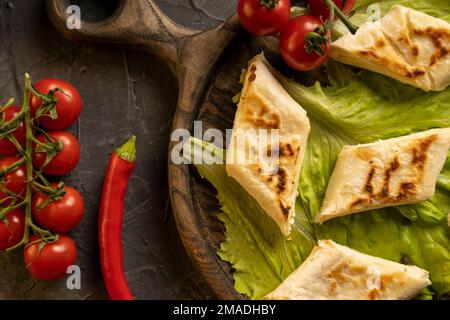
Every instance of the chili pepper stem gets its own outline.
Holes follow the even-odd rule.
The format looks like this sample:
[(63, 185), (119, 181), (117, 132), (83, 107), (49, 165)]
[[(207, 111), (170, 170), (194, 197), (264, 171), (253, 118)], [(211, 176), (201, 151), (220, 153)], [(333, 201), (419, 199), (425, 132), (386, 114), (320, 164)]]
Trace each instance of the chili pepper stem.
[(348, 18), (332, 0), (324, 0), (327, 5), (330, 9), (334, 9), (334, 14), (336, 14), (339, 18), (349, 30), (352, 34), (355, 34), (357, 32), (358, 28), (358, 27), (351, 22)]
[(130, 139), (123, 145), (115, 150), (115, 153), (121, 158), (131, 163), (135, 161), (136, 159), (136, 136), (132, 135)]

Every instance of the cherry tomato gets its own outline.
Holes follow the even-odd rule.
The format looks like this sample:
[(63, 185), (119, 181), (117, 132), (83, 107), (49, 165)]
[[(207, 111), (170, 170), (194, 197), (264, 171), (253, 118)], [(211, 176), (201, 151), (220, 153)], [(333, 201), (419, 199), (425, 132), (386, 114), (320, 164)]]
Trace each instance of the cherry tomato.
[[(307, 49), (305, 36), (309, 33), (317, 30), (317, 28), (323, 24), (319, 18), (311, 16), (300, 16), (290, 21), (288, 25), (283, 30), (280, 37), (280, 48), (281, 54), (285, 62), (294, 69), (301, 71), (309, 71), (317, 68), (326, 61), (329, 55), (329, 46), (321, 45), (324, 55), (320, 55), (314, 51), (308, 52)], [(330, 31), (326, 35), (330, 40)], [(328, 40), (328, 45), (330, 41)]]
[[(75, 189), (65, 185), (65, 195), (59, 200), (52, 201), (43, 208), (39, 209), (39, 205), (48, 200), (48, 196), (39, 192), (36, 192), (33, 197), (32, 204), (32, 213), (35, 221), (42, 227), (56, 233), (66, 233), (70, 231), (75, 227), (76, 227), (83, 217), (84, 209), (84, 201), (80, 193)], [(56, 188), (57, 184), (53, 182), (52, 186)]]
[(65, 235), (61, 234), (56, 241), (47, 243), (41, 248), (40, 247), (43, 240), (38, 236), (34, 235), (31, 236), (29, 242), (24, 249), (24, 256), (25, 266), (32, 275), (34, 277), (41, 280), (57, 280), (63, 277), (66, 273), (68, 267), (74, 264), (77, 254), (77, 249), (72, 239)]
[[(327, 5), (324, 0), (308, 0), (308, 5), (310, 10), (310, 14), (317, 17), (322, 18), (323, 22), (329, 19), (330, 9)], [(347, 15), (352, 11), (356, 4), (356, 0), (332, 0), (342, 12)], [(334, 19), (337, 19), (336, 15)]]
[[(73, 135), (66, 131), (53, 131), (47, 133), (51, 137), (52, 142), (59, 141), (62, 143), (62, 150), (55, 156), (44, 170), (45, 174), (56, 176), (62, 176), (67, 174), (75, 168), (80, 158), (80, 146), (77, 140)], [(33, 162), (36, 167), (40, 169), (45, 162), (47, 156), (47, 152), (40, 152), (32, 154)], [(42, 134), (36, 138), (40, 141), (46, 143), (46, 137)], [(38, 145), (34, 143), (34, 148), (38, 148)]]
[[(16, 155), (18, 152), (14, 144), (12, 144), (6, 136), (0, 139), (0, 155), (8, 156), (9, 155)], [(7, 122), (14, 118), (21, 110), (18, 106), (12, 105), (7, 107), (2, 114), (3, 119)], [(23, 121), (18, 128), (14, 131), (13, 135), (22, 147), (26, 146), (25, 145), (25, 129)]]
[(281, 31), (284, 26), (289, 22), (291, 5), (290, 0), (240, 0), (238, 6), (238, 13), (240, 22), (245, 29), (251, 33), (258, 36), (266, 36), (275, 34)]
[[(58, 79), (50, 78), (43, 79), (35, 84), (35, 88), (40, 92), (44, 94), (48, 94), (52, 90), (58, 89), (55, 94), (57, 101), (56, 105), (57, 119), (53, 119), (46, 113), (39, 118), (40, 125), (45, 128), (51, 130), (61, 130), (65, 129), (74, 123), (79, 117), (82, 107), (82, 99), (77, 89), (67, 82)], [(41, 100), (32, 94), (30, 101), (31, 111), (34, 115), (42, 104)]]
[(25, 228), (25, 218), (24, 214), (22, 210), (17, 209), (15, 210), (11, 210), (6, 216), (4, 221), (0, 220), (0, 250), (4, 250), (9, 248), (15, 245), (21, 241), (23, 237)]
[[(10, 191), (18, 195), (23, 195), (25, 191), (26, 187), (26, 169), (25, 164), (12, 171), (8, 173), (3, 176), (4, 187)], [(0, 171), (7, 168), (18, 161), (20, 159), (14, 156), (13, 156), (1, 159), (0, 160)], [(1, 200), (6, 198), (10, 196), (4, 192), (0, 188), (0, 200)], [(5, 205), (12, 203), (10, 200), (7, 200), (1, 204)]]

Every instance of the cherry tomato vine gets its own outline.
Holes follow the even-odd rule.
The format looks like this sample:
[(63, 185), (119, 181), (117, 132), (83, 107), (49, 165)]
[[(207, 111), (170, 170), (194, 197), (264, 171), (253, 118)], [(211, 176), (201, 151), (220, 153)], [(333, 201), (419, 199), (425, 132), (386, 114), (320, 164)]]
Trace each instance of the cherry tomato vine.
[(285, 62), (291, 67), (299, 71), (312, 71), (327, 61), (330, 54), (331, 46), (331, 31), (335, 18), (339, 18), (352, 34), (356, 33), (358, 27), (352, 24), (348, 17), (356, 4), (356, 0), (307, 0), (309, 14), (300, 7), (291, 7), (290, 0), (240, 0), (238, 6), (238, 12), (241, 24), (249, 32), (258, 36), (268, 36), (280, 33), (280, 52)]
[[(32, 84), (30, 76), (27, 73), (24, 78), (24, 89), (22, 110), (11, 120), (0, 125), (1, 130), (0, 137), (5, 137), (16, 147), (19, 154), (19, 158), (16, 162), (0, 172), (2, 178), (8, 173), (23, 165), (26, 165), (26, 175), (25, 180), (26, 186), (24, 195), (13, 193), (4, 187), (6, 181), (2, 181), (2, 191), (10, 195), (8, 200), (12, 200), (11, 204), (1, 209), (0, 214), (0, 220), (5, 221), (6, 216), (10, 211), (15, 209), (24, 208), (25, 214), (25, 228), (22, 239), (16, 244), (11, 247), (7, 248), (8, 251), (29, 243), (30, 229), (35, 233), (39, 234), (44, 241), (49, 242), (57, 240), (58, 235), (54, 234), (47, 230), (41, 228), (33, 222), (32, 213), (32, 195), (34, 191), (43, 192), (48, 195), (52, 201), (60, 199), (64, 194), (64, 183), (60, 182), (54, 189), (49, 182), (42, 174), (43, 169), (60, 150), (60, 145), (57, 143), (43, 143), (37, 140), (34, 135), (33, 124), (39, 114), (33, 119), (31, 118), (30, 103), (30, 94), (34, 95), (44, 102), (42, 108), (53, 111), (57, 101), (54, 96), (54, 91), (51, 94), (45, 95), (37, 91)], [(32, 161), (33, 143), (37, 143), (41, 148), (45, 148), (48, 152), (46, 162), (40, 170), (35, 170)], [(23, 123), (25, 127), (25, 149), (22, 147), (13, 134), (19, 127)], [(3, 111), (14, 102), (13, 98), (0, 110)], [(53, 117), (58, 117), (54, 113)]]
[[(84, 206), (82, 197), (75, 189), (65, 186), (64, 182), (50, 182), (43, 174), (59, 176), (70, 172), (79, 161), (79, 144), (75, 137), (65, 131), (46, 132), (43, 128), (62, 130), (77, 120), (81, 110), (81, 98), (77, 90), (68, 83), (55, 79), (43, 79), (38, 84), (40, 91), (33, 84), (29, 74), (25, 74), (24, 79), (23, 101), (21, 109), (14, 105), (14, 99), (10, 99), (5, 105), (0, 107), (0, 154), (10, 157), (0, 159), (0, 249), (10, 251), (25, 245), (24, 257), (27, 269), (37, 278), (47, 280), (63, 276), (67, 263), (73, 263), (76, 257), (76, 248), (71, 239), (60, 232), (68, 232), (79, 222), (83, 214)], [(61, 256), (61, 245), (67, 250), (68, 254)], [(60, 246), (58, 251), (52, 251), (57, 242)], [(77, 205), (72, 204), (74, 198)], [(37, 217), (39, 224), (34, 222)], [(49, 244), (49, 249), (43, 250)]]

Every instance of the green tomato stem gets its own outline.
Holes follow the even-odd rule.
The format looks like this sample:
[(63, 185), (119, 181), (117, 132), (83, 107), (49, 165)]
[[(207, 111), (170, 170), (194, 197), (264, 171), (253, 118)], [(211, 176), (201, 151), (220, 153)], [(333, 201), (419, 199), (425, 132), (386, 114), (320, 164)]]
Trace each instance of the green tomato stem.
[(336, 5), (332, 0), (325, 0), (325, 2), (328, 6), (330, 9), (334, 9), (334, 12), (349, 30), (352, 34), (355, 34), (357, 32), (358, 28), (358, 27), (351, 22), (348, 18)]
[[(24, 77), (24, 89), (23, 104), (22, 108), (24, 112), (25, 126), (26, 134), (26, 138), (25, 153), (30, 157), (26, 162), (26, 170), (27, 182), (25, 200), (25, 221), (27, 226), (32, 225), (33, 224), (32, 219), (31, 207), (32, 187), (31, 182), (33, 179), (33, 164), (31, 158), (32, 151), (33, 131), (31, 125), (30, 98), (31, 78), (27, 72)], [(25, 229), (24, 236), (22, 240), (22, 244), (26, 244), (29, 239), (29, 228), (27, 227)]]
[(260, 5), (264, 6), (270, 10), (273, 10), (276, 6), (277, 5), (279, 0), (259, 0)]
[[(44, 185), (37, 183), (33, 176), (35, 172), (32, 161), (33, 145), (34, 141), (42, 147), (46, 147), (57, 153), (60, 148), (58, 144), (54, 146), (43, 143), (39, 141), (34, 137), (30, 106), (30, 94), (32, 93), (44, 101), (49, 100), (55, 101), (55, 98), (51, 99), (46, 96), (39, 93), (34, 88), (31, 81), (30, 75), (26, 72), (24, 79), (23, 103), (21, 112), (24, 118), (25, 131), (26, 141), (24, 150), (12, 135), (7, 136), (14, 144), (18, 150), (24, 157), (18, 161), (6, 170), (12, 170), (21, 165), (26, 164), (26, 184), (25, 195), (23, 198), (18, 195), (10, 195), (17, 201), (18, 199), (23, 200), (18, 204), (13, 204), (10, 209), (24, 207), (25, 215), (25, 228), (23, 237), (21, 241), (15, 245), (7, 249), (7, 251), (13, 250), (23, 245), (29, 244), (30, 229), (39, 234), (44, 241), (52, 240), (58, 237), (48, 230), (45, 230), (34, 224), (32, 216), (32, 198), (34, 185), (38, 185), (42, 189), (52, 194), (59, 194), (57, 190), (51, 188), (50, 183), (38, 171), (36, 178), (41, 179)], [(0, 174), (5, 174), (5, 172), (0, 172)]]
[(26, 159), (25, 158), (21, 158), (21, 159), (14, 163), (10, 166), (2, 170), (0, 170), (0, 177), (10, 172), (23, 165), (26, 161)]

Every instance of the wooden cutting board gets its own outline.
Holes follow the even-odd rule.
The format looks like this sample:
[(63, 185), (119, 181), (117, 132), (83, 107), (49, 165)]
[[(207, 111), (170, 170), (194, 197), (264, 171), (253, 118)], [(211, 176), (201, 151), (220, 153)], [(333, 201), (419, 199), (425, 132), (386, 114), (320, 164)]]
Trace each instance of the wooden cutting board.
[[(70, 40), (97, 42), (141, 49), (157, 56), (168, 65), (178, 80), (179, 92), (178, 105), (172, 129), (188, 129), (192, 135), (194, 120), (202, 121), (202, 131), (215, 127), (223, 131), (233, 127), (233, 121), (236, 108), (232, 101), (232, 97), (241, 90), (238, 82), (241, 73), (251, 58), (264, 51), (270, 62), (280, 69), (289, 72), (278, 57), (277, 50), (277, 40), (273, 38), (253, 38), (240, 29), (237, 16), (232, 17), (215, 29), (204, 31), (191, 30), (177, 25), (164, 14), (152, 0), (121, 0), (115, 13), (105, 21), (94, 23), (82, 22), (80, 30), (69, 30), (66, 25), (68, 0), (47, 0), (47, 7), (50, 18), (58, 30)], [(171, 150), (177, 142), (172, 142), (169, 148), (169, 184), (172, 207), (180, 236), (187, 251), (196, 268), (200, 271), (219, 299), (239, 299), (246, 298), (236, 291), (230, 265), (219, 259), (216, 253), (220, 244), (224, 239), (224, 225), (216, 218), (215, 213), (219, 208), (214, 189), (209, 183), (198, 176), (195, 169), (190, 166), (173, 164), (170, 160)], [(317, 75), (299, 74), (290, 74), (304, 84), (312, 83)]]

